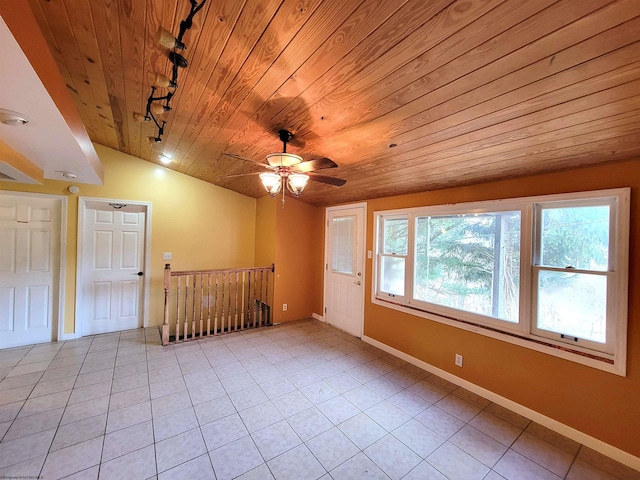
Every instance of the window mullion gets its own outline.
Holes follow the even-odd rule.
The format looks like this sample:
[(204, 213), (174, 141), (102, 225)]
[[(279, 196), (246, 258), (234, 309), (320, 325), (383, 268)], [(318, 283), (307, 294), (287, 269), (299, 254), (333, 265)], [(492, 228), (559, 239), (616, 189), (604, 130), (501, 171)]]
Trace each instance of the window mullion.
[(533, 284), (534, 278), (533, 266), (534, 236), (537, 228), (534, 224), (534, 208), (529, 204), (521, 209), (521, 231), (520, 254), (521, 263), (520, 280), (519, 327), (522, 332), (531, 333), (531, 326), (533, 322), (536, 296), (533, 290)]
[(415, 218), (415, 214), (408, 214), (408, 243), (407, 256), (405, 260), (405, 302), (408, 304), (412, 303), (413, 299), (414, 273), (415, 257), (415, 225), (414, 227)]

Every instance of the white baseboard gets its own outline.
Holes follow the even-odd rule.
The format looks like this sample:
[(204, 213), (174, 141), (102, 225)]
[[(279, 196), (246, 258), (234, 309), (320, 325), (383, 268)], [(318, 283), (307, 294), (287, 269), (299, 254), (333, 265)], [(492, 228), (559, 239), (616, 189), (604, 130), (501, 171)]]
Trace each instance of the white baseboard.
[(524, 406), (434, 366), (367, 336), (363, 335), (362, 340), (382, 350), (436, 375), (521, 415), (533, 421), (584, 445), (633, 469), (640, 470), (640, 458), (562, 423)]
[(74, 332), (75, 333), (71, 333), (63, 334), (58, 337), (58, 341), (64, 341), (73, 340), (81, 337), (78, 335)]
[(322, 322), (324, 322), (324, 317), (316, 313), (313, 313), (311, 317)]

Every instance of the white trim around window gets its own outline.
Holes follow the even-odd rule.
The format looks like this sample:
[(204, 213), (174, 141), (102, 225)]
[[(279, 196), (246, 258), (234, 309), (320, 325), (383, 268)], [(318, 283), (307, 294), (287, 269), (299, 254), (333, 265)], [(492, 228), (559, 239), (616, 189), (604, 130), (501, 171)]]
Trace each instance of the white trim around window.
[(630, 188), (615, 189), (448, 205), (442, 205), (374, 212), (375, 222), (372, 303), (495, 338), (620, 375), (626, 375), (627, 313)]

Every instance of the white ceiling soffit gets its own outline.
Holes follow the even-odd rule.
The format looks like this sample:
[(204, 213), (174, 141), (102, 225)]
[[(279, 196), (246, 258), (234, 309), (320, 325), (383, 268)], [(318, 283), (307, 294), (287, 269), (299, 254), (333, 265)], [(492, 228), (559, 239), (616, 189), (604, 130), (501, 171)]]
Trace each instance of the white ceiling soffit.
[(0, 181), (8, 181), (31, 184), (39, 184), (39, 182), (25, 174), (11, 165), (5, 162), (0, 158)]
[(19, 127), (0, 124), (0, 139), (43, 170), (45, 179), (66, 180), (59, 172), (74, 172), (78, 177), (73, 182), (91, 184), (102, 184), (100, 177), (92, 167), (66, 122), (2, 18), (0, 16), (0, 57), (3, 63), (0, 73), (0, 109), (21, 113), (30, 123)]

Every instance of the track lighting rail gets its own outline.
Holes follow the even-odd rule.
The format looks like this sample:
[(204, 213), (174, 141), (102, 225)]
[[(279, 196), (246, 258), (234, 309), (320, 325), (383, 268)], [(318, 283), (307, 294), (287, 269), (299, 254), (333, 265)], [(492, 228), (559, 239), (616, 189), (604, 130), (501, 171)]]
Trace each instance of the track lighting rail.
[[(183, 41), (183, 37), (187, 30), (191, 29), (193, 25), (193, 17), (204, 5), (206, 0), (199, 3), (195, 0), (190, 0), (190, 11), (186, 18), (180, 22), (179, 34), (176, 38), (168, 31), (162, 27), (158, 27), (158, 44), (170, 50), (167, 55), (172, 67), (171, 78), (160, 73), (156, 73), (155, 84), (151, 86), (151, 92), (147, 100), (145, 114), (134, 112), (134, 120), (144, 122), (153, 121), (157, 129), (157, 135), (148, 137), (150, 143), (161, 143), (166, 120), (157, 121), (156, 115), (160, 115), (172, 111), (170, 103), (178, 86), (178, 79), (179, 69), (188, 67), (188, 60), (175, 50), (186, 50), (186, 46)], [(162, 96), (154, 96), (157, 88), (168, 88), (173, 90)]]

